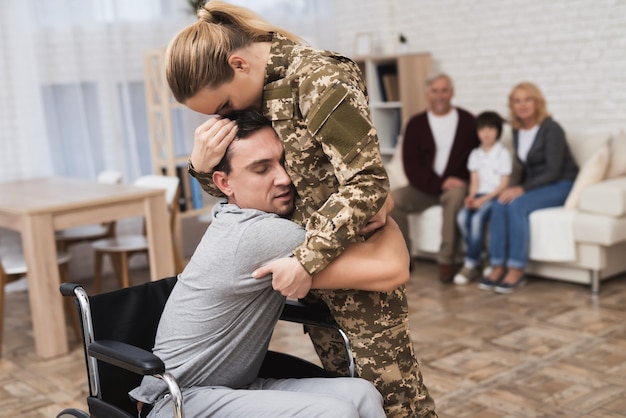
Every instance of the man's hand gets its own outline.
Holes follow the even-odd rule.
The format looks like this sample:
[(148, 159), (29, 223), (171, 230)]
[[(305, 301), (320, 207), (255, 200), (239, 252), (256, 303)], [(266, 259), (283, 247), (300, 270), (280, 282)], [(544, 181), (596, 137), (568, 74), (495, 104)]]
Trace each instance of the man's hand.
[(302, 298), (308, 294), (312, 284), (312, 278), (295, 257), (288, 257), (272, 261), (266, 265), (259, 268), (251, 274), (253, 278), (262, 278), (272, 273), (272, 285), (274, 290), (278, 291), (284, 296), (296, 299)]
[(509, 203), (515, 199), (516, 198), (524, 194), (524, 189), (520, 186), (516, 186), (514, 187), (510, 187), (506, 189), (500, 194), (498, 199), (500, 203)]
[(443, 191), (446, 191), (451, 189), (460, 187), (464, 187), (466, 183), (462, 179), (455, 177), (449, 177), (444, 180), (442, 187), (441, 187)]
[(387, 197), (382, 207), (368, 222), (358, 233), (358, 235), (365, 235), (378, 229), (384, 226), (387, 220), (387, 216), (394, 206), (394, 202), (391, 193), (388, 193)]
[(213, 117), (202, 124), (195, 130), (194, 139), (194, 144), (190, 156), (190, 160), (193, 167), (197, 172), (206, 173), (210, 173), (219, 163), (223, 157), (229, 145), (236, 136), (237, 132), (237, 126), (235, 122), (228, 119)]

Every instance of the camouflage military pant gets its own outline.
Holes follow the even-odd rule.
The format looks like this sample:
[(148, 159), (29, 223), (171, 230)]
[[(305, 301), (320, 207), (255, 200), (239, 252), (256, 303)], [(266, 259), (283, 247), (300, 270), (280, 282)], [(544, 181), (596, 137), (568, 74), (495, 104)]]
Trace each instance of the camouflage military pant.
[[(437, 417), (434, 402), (423, 382), (422, 376), (410, 337), (408, 322), (408, 308), (404, 285), (391, 293), (372, 292), (353, 290), (327, 291), (311, 291), (306, 299), (313, 302), (323, 301), (329, 308), (335, 319), (350, 339), (355, 360), (356, 375), (372, 382), (383, 396), (385, 410), (388, 417), (400, 418), (419, 417)], [(347, 375), (347, 364), (344, 345), (336, 334), (330, 330), (310, 327), (308, 331), (317, 353), (325, 369), (335, 372), (340, 375)]]

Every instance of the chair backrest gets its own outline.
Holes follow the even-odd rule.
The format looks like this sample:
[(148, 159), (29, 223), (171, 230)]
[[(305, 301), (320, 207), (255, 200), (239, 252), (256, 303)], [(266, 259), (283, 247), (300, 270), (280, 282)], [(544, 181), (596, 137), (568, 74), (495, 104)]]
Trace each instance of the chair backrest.
[(172, 206), (175, 201), (178, 191), (180, 181), (177, 176), (151, 175), (147, 175), (138, 178), (134, 183), (134, 185), (141, 187), (164, 189), (166, 193), (166, 201), (168, 206)]
[(121, 172), (116, 170), (105, 170), (100, 172), (97, 178), (97, 182), (105, 184), (121, 184), (123, 176)]
[(154, 175), (147, 175), (138, 178), (133, 184), (140, 187), (163, 189), (165, 190), (165, 196), (167, 205), (170, 211), (170, 228), (173, 234), (176, 225), (179, 207), (178, 200), (180, 193), (180, 179), (176, 176)]
[[(104, 339), (120, 341), (151, 351), (154, 345), (157, 327), (166, 302), (177, 280), (176, 276), (89, 297), (89, 302), (95, 341)], [(140, 384), (141, 376), (102, 362), (98, 362), (98, 375), (103, 400), (136, 415), (136, 405), (128, 399), (128, 392)]]
[(25, 259), (21, 253), (13, 252), (8, 252), (0, 255), (0, 266), (2, 266), (2, 270), (7, 277), (9, 276), (24, 275), (27, 273), (27, 268)]

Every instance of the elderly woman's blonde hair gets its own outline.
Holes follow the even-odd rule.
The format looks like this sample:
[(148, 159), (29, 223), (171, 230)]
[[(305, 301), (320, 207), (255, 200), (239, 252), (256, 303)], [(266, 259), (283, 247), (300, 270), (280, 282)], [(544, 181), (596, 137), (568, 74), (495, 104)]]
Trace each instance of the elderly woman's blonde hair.
[(513, 96), (515, 92), (520, 89), (526, 91), (535, 102), (535, 116), (537, 124), (541, 124), (550, 115), (547, 110), (546, 100), (541, 91), (535, 84), (527, 81), (523, 81), (514, 86), (509, 95), (508, 101), (509, 109), (509, 120), (513, 130), (518, 130), (522, 128), (522, 122), (515, 114), (513, 108)]
[(272, 40), (272, 33), (277, 32), (296, 42), (303, 42), (299, 37), (269, 23), (248, 9), (223, 2), (213, 0), (205, 3), (197, 12), (198, 21), (181, 30), (168, 45), (165, 56), (165, 66), (166, 78), (175, 99), (182, 104), (205, 87), (217, 87), (233, 78), (235, 73), (227, 61), (232, 52), (255, 42), (268, 42)]

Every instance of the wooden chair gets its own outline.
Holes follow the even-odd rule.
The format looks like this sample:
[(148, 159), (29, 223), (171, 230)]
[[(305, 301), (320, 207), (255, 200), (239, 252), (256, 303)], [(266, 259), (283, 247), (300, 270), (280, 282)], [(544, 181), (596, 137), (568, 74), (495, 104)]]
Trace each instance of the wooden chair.
[[(145, 224), (143, 234), (119, 235), (115, 237), (93, 241), (92, 246), (95, 258), (94, 267), (94, 292), (99, 293), (101, 289), (101, 281), (104, 255), (108, 255), (120, 285), (125, 288), (130, 286), (129, 271), (129, 258), (138, 253), (148, 254), (148, 243), (145, 233)], [(149, 175), (141, 177), (134, 182), (135, 186), (164, 189), (166, 193), (166, 201), (170, 215), (170, 227), (173, 236), (178, 215), (179, 181), (178, 176)], [(181, 271), (184, 266), (181, 258), (174, 245), (174, 259), (176, 271)]]
[[(70, 246), (83, 242), (92, 242), (101, 239), (114, 237), (116, 221), (106, 222), (107, 223), (89, 225), (70, 228), (56, 232), (55, 236), (57, 244), (57, 248), (61, 251), (67, 251)], [(120, 184), (122, 180), (122, 173), (116, 170), (105, 170), (98, 175), (97, 182), (105, 184)]]
[[(4, 254), (0, 255), (0, 357), (2, 353), (2, 348), (5, 300), (5, 285), (19, 279), (27, 274), (27, 267), (23, 255), (20, 251), (19, 253)], [(67, 304), (67, 298), (64, 298), (66, 312), (71, 320), (74, 333), (79, 342), (82, 337), (78, 315), (75, 305), (71, 301)], [(59, 268), (61, 278), (61, 282), (66, 283), (69, 281), (69, 275), (68, 264), (70, 260), (69, 254), (62, 252), (58, 254), (57, 261)]]

